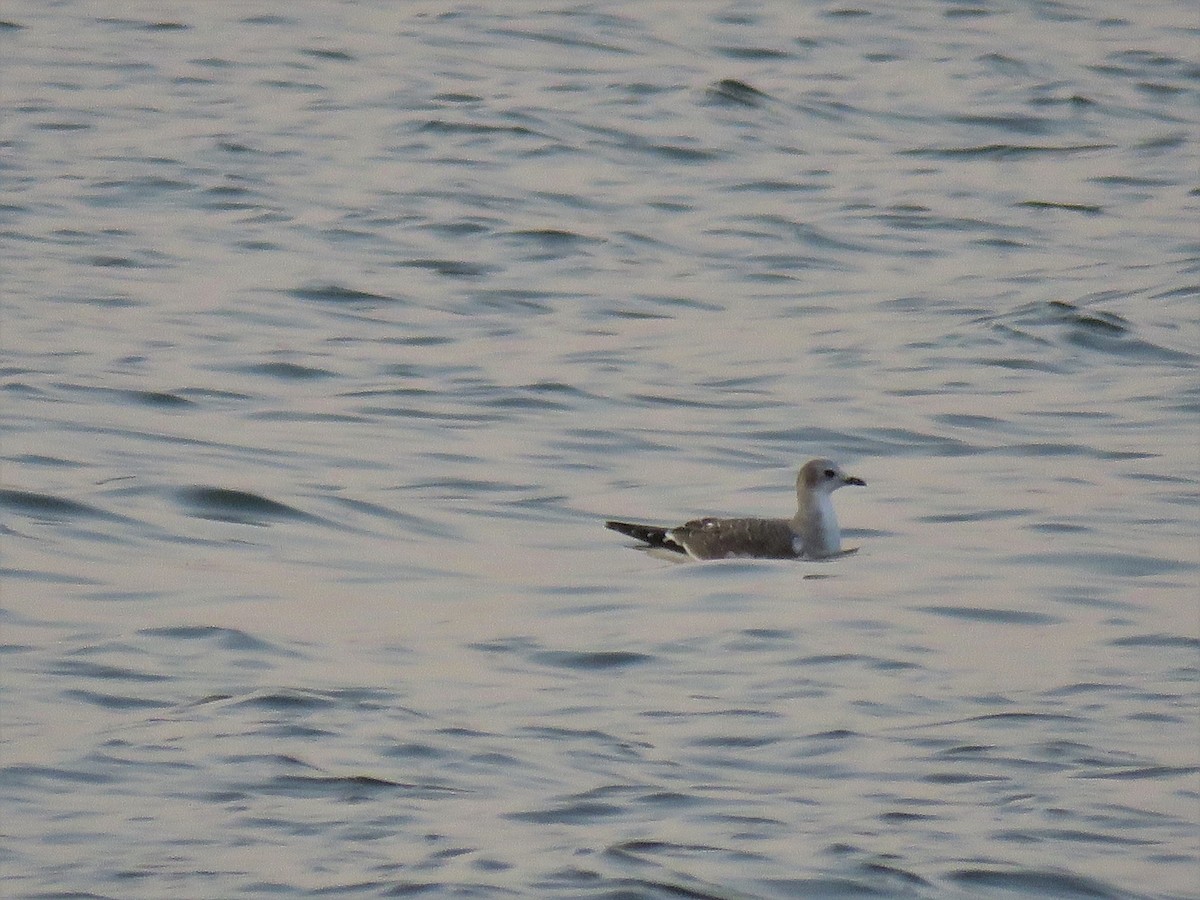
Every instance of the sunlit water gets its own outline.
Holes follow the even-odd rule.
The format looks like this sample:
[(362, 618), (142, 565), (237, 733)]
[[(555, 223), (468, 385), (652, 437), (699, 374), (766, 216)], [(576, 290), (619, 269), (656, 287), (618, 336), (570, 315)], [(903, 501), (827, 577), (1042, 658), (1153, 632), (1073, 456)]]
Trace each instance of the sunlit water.
[[(522, 4), (135, 4), (16, 1), (0, 13), (3, 601), (0, 616), (0, 894), (6, 897), (461, 896), (595, 897), (1193, 897), (1200, 882), (1200, 376), (1199, 23), (1191, 4), (572, 4), (555, 13)], [(835, 497), (851, 556), (831, 563), (670, 564), (600, 526), (612, 515), (672, 523), (702, 513), (790, 515), (794, 469), (812, 455), (832, 455), (870, 485)]]

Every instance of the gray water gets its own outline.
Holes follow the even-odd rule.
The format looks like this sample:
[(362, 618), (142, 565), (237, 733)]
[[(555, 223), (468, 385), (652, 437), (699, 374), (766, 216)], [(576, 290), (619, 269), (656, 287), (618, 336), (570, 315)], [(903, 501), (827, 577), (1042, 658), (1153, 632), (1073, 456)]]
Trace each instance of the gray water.
[[(6, 897), (209, 898), (272, 896), (683, 897), (1196, 897), (1200, 891), (1200, 236), (1200, 21), (1191, 2), (688, 3), (534, 4), (8, 2), (0, 12), (3, 603), (0, 615), (0, 894)], [(869, 483), (835, 496), (850, 556), (831, 563), (662, 561), (601, 527), (606, 516), (672, 523), (704, 513), (791, 515), (794, 468), (828, 454)]]

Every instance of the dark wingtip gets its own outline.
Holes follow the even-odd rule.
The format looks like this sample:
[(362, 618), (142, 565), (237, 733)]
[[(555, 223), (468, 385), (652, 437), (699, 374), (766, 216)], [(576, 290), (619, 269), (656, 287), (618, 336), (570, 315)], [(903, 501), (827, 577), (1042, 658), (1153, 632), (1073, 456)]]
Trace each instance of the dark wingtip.
[(673, 551), (686, 552), (682, 547), (669, 540), (667, 528), (620, 521), (609, 520), (605, 522), (605, 527), (618, 532), (653, 547), (665, 547)]
[(640, 540), (649, 540), (644, 533), (649, 530), (648, 526), (616, 520), (606, 520), (603, 527)]

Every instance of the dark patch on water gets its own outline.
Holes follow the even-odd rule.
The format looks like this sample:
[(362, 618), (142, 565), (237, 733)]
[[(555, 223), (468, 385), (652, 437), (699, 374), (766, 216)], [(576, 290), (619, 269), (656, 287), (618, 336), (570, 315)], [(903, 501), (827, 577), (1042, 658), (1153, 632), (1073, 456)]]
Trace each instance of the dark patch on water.
[(320, 519), (293, 507), (251, 492), (219, 487), (196, 486), (177, 490), (177, 496), (194, 517), (247, 525), (264, 526), (283, 521), (305, 521), (316, 522)]
[(348, 51), (320, 48), (301, 48), (299, 52), (302, 54), (322, 61), (327, 60), (339, 62), (352, 62), (356, 60), (356, 56)]
[(426, 743), (409, 742), (395, 745), (381, 751), (385, 757), (400, 759), (406, 759), (436, 761), (449, 758), (453, 755), (445, 750)]
[(716, 82), (707, 89), (706, 94), (707, 99), (716, 104), (748, 107), (753, 108), (759, 107), (771, 99), (769, 95), (747, 83), (736, 79), (728, 78)]
[(1012, 830), (997, 832), (994, 836), (999, 840), (1029, 844), (1060, 841), (1075, 843), (1115, 845), (1120, 846), (1153, 846), (1155, 841), (1136, 838), (1114, 833), (1064, 829), (1043, 828), (1039, 829)]
[(304, 381), (329, 377), (333, 377), (336, 373), (327, 369), (291, 363), (279, 362), (272, 362), (240, 367), (239, 370), (250, 374), (264, 375), (290, 381)]
[(140, 683), (156, 683), (171, 680), (172, 676), (160, 673), (140, 671), (124, 666), (97, 663), (78, 659), (66, 659), (48, 668), (48, 672), (61, 676)]
[(1129, 895), (1099, 880), (1063, 871), (989, 867), (985, 868), (963, 868), (946, 873), (949, 879), (971, 890), (999, 890), (1039, 897), (1068, 898), (1095, 898), (1099, 900), (1125, 900)]
[(839, 665), (848, 663), (859, 664), (864, 664), (871, 668), (883, 671), (922, 668), (918, 665), (902, 661), (878, 658), (865, 655), (849, 653), (819, 654), (801, 658), (795, 660), (794, 664), (798, 666), (818, 666)]
[(950, 116), (949, 121), (970, 126), (974, 126), (1027, 135), (1039, 135), (1050, 131), (1051, 121), (1039, 116), (1023, 115), (1007, 115), (991, 114), (987, 115), (969, 114)]
[(55, 791), (67, 791), (70, 785), (100, 785), (109, 784), (117, 780), (114, 774), (29, 764), (21, 764), (0, 767), (0, 785), (5, 786), (38, 787), (46, 783), (49, 789)]
[(969, 607), (927, 606), (915, 608), (919, 611), (949, 618), (1003, 625), (1024, 625), (1035, 626), (1062, 623), (1062, 618), (1042, 613), (1023, 610), (1012, 610), (992, 608)]
[(1024, 208), (1037, 209), (1058, 210), (1089, 215), (1099, 215), (1104, 212), (1103, 208), (1096, 205), (1078, 204), (1059, 202), (1027, 200), (1016, 205)]
[(1157, 344), (1135, 335), (1136, 327), (1130, 320), (1115, 313), (1062, 300), (1028, 303), (1000, 316), (986, 316), (979, 320), (1004, 333), (1008, 332), (1020, 337), (1041, 339), (1041, 334), (1047, 332), (1068, 346), (1100, 353), (1133, 363), (1149, 362), (1192, 364), (1198, 359), (1197, 355)]
[(97, 579), (47, 571), (0, 566), (0, 574), (9, 579), (27, 581), (38, 583), (83, 586), (91, 586), (101, 584)]
[(302, 300), (318, 302), (371, 306), (382, 304), (392, 304), (398, 302), (397, 298), (365, 291), (358, 290), (335, 284), (317, 284), (293, 289), (286, 292), (291, 296)]
[(329, 693), (307, 690), (291, 689), (260, 692), (252, 696), (238, 699), (234, 705), (277, 712), (306, 711), (331, 708), (339, 705), (341, 701), (338, 697)]
[(79, 689), (62, 691), (62, 696), (67, 699), (79, 701), (110, 710), (144, 710), (169, 708), (175, 704), (173, 699), (162, 699), (103, 693)]
[(129, 522), (134, 521), (116, 514), (110, 513), (92, 505), (50, 494), (10, 489), (0, 489), (0, 506), (25, 515), (36, 520), (49, 523), (72, 521), (100, 520), (116, 522)]
[(175, 640), (210, 642), (221, 649), (245, 652), (265, 652), (280, 653), (281, 649), (270, 643), (255, 637), (241, 630), (209, 625), (183, 625), (138, 629), (138, 634)]
[(1190, 636), (1166, 634), (1154, 634), (1138, 635), (1115, 639), (1110, 642), (1111, 646), (1128, 647), (1176, 648), (1181, 649), (1200, 650), (1200, 638)]
[(1045, 146), (997, 143), (987, 145), (958, 147), (922, 148), (899, 151), (903, 154), (951, 160), (963, 158), (976, 158), (1002, 160), (1019, 160), (1028, 158), (1066, 156), (1089, 154), (1115, 149), (1112, 144), (1043, 145)]
[(1078, 534), (1087, 533), (1093, 531), (1091, 527), (1075, 523), (1046, 522), (1042, 523), (1034, 523), (1026, 526), (1029, 530), (1050, 534)]
[[(763, 883), (772, 889), (776, 896), (792, 898), (848, 898), (895, 897), (894, 889), (874, 885), (861, 879), (826, 877), (775, 879), (764, 879)], [(844, 15), (859, 15), (856, 11), (847, 10)], [(861, 15), (870, 15), (864, 11)]]
[(580, 825), (592, 823), (598, 819), (607, 819), (621, 815), (625, 810), (620, 806), (592, 801), (578, 801), (541, 809), (504, 814), (504, 818), (542, 825)]
[(701, 748), (741, 749), (746, 750), (767, 747), (779, 742), (783, 738), (772, 736), (722, 735), (717, 736), (697, 738), (690, 741), (690, 746)]
[(443, 277), (460, 278), (480, 278), (495, 272), (495, 267), (470, 263), (462, 260), (440, 259), (409, 259), (396, 262), (396, 266), (428, 270)]
[(1195, 570), (1196, 566), (1182, 561), (1128, 553), (1106, 552), (1077, 553), (1059, 552), (1055, 553), (1024, 554), (1012, 557), (1007, 560), (1018, 565), (1061, 566), (1095, 574), (1099, 573), (1115, 577), (1144, 578), (1184, 570)]
[(254, 790), (269, 795), (284, 796), (299, 799), (320, 799), (342, 803), (362, 803), (374, 798), (393, 796), (426, 800), (442, 800), (468, 792), (437, 782), (398, 781), (371, 775), (281, 774), (254, 785)]
[(131, 390), (121, 392), (125, 397), (143, 405), (160, 408), (182, 408), (196, 405), (192, 401), (176, 393), (161, 391), (140, 391)]
[(1172, 766), (1160, 765), (1125, 768), (1101, 772), (1077, 773), (1075, 777), (1084, 778), (1118, 780), (1171, 779), (1182, 777), (1193, 776), (1200, 772), (1200, 766)]
[(655, 658), (647, 654), (624, 651), (559, 651), (543, 650), (531, 654), (529, 659), (540, 664), (560, 668), (588, 671), (596, 671), (625, 668), (650, 662)]
[(1008, 776), (994, 773), (976, 773), (936, 772), (924, 776), (920, 779), (931, 784), (948, 785), (968, 785), (997, 782), (1005, 782), (1009, 780)]
[(973, 510), (969, 512), (953, 513), (942, 513), (917, 517), (916, 521), (938, 524), (947, 524), (963, 522), (988, 521), (1003, 520), (1027, 516), (1036, 511), (1032, 508)]

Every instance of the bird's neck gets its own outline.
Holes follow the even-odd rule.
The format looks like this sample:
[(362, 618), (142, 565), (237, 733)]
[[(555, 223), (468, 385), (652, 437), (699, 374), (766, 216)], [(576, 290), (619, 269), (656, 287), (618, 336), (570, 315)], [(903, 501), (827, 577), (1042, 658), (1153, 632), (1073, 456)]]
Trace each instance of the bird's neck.
[(829, 493), (800, 495), (797, 515), (793, 521), (794, 529), (801, 537), (805, 556), (828, 556), (840, 553), (841, 549), (840, 530)]

